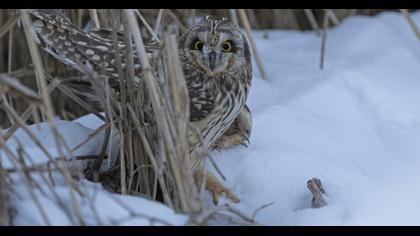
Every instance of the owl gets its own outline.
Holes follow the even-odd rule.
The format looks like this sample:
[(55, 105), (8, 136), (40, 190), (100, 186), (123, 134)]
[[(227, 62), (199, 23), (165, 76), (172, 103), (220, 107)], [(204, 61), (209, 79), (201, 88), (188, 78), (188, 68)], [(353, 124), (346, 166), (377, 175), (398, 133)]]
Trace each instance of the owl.
[(219, 20), (213, 20), (207, 17), (205, 19), (191, 27), (180, 39), (180, 57), (184, 71), (190, 98), (190, 109), (191, 121), (199, 131), (203, 142), (199, 142), (194, 134), (190, 134), (191, 152), (196, 159), (193, 166), (193, 170), (198, 170), (198, 175), (207, 175), (207, 187), (213, 195), (213, 199), (216, 204), (220, 194), (224, 193), (235, 202), (240, 201), (232, 192), (218, 183), (217, 179), (208, 172), (202, 170), (200, 166), (202, 159), (213, 146), (226, 148), (226, 144), (237, 144), (242, 143), (244, 138), (249, 137), (251, 117), (249, 109), (245, 105), (252, 81), (252, 68), (250, 47), (247, 39), (240, 29), (226, 18)]
[[(252, 81), (252, 68), (250, 47), (246, 37), (239, 28), (226, 18), (215, 20), (209, 17), (205, 17), (186, 31), (179, 39), (179, 55), (186, 81), (190, 103), (190, 121), (196, 129), (188, 134), (188, 139), (190, 144), (191, 168), (197, 182), (206, 181), (205, 186), (211, 193), (215, 204), (217, 204), (219, 197), (224, 194), (234, 202), (239, 202), (239, 198), (227, 188), (213, 175), (204, 169), (202, 163), (209, 151), (214, 148), (221, 149), (237, 144), (244, 144), (249, 138), (252, 126), (252, 119), (250, 109), (245, 105)], [(63, 62), (79, 70), (82, 68), (81, 62), (86, 61), (105, 72), (110, 82), (118, 84), (118, 77), (111, 31), (103, 29), (90, 32), (84, 32), (73, 24), (66, 16), (55, 10), (28, 10), (38, 20), (33, 23), (33, 38), (45, 50)], [(157, 44), (149, 40), (145, 39), (146, 52), (152, 53), (160, 49)], [(141, 66), (137, 56), (133, 54), (135, 71), (141, 79)], [(124, 37), (119, 32), (119, 47), (125, 48)], [(126, 63), (125, 56), (122, 52), (121, 56), (122, 64)]]

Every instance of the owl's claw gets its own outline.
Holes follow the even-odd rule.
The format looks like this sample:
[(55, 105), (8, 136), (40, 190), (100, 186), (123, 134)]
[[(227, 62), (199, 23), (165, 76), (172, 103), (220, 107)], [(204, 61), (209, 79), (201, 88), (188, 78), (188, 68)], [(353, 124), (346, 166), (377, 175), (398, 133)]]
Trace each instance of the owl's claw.
[(205, 170), (201, 169), (202, 170), (198, 170), (195, 176), (198, 181), (200, 182), (204, 180), (205, 177), (205, 186), (206, 190), (210, 192), (212, 196), (214, 205), (217, 205), (219, 201), (220, 196), (224, 195), (228, 198), (234, 203), (239, 203), (240, 199), (229, 189), (222, 184), (213, 174)]
[(245, 136), (246, 135), (242, 135), (240, 136), (244, 139), (242, 140), (245, 141), (249, 144), (250, 144), (249, 137)]
[(240, 200), (233, 192), (226, 188), (225, 187), (222, 191), (218, 192), (211, 192), (212, 194), (213, 199), (213, 203), (218, 206), (219, 198), (223, 193), (225, 193), (226, 197), (230, 199), (231, 201), (235, 203), (239, 203), (240, 201)]
[(219, 199), (223, 194), (233, 202), (235, 203), (239, 203), (240, 201), (240, 199), (229, 189), (224, 186), (216, 179), (212, 179), (208, 181), (207, 182), (206, 188), (211, 194), (213, 199), (213, 203), (216, 205), (218, 205)]

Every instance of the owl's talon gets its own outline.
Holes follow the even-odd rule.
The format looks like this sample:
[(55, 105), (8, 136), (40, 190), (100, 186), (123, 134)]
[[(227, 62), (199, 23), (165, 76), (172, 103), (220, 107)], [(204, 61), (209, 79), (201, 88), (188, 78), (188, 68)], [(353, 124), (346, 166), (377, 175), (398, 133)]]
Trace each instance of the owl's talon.
[(240, 199), (229, 189), (224, 186), (214, 175), (209, 172), (205, 170), (201, 169), (202, 170), (198, 170), (195, 176), (199, 182), (203, 181), (205, 177), (205, 187), (211, 194), (213, 199), (213, 203), (216, 205), (218, 204), (220, 196), (224, 195), (228, 198), (234, 203), (239, 203)]
[(251, 133), (252, 127), (252, 116), (249, 109), (245, 104), (245, 106), (236, 118), (227, 131), (225, 131), (223, 135), (217, 139), (213, 146), (214, 149), (227, 149), (235, 145), (242, 145), (248, 148), (248, 145), (250, 145), (250, 141), (249, 138)]
[(225, 190), (227, 190), (226, 195), (231, 201), (235, 203), (239, 203), (240, 201), (240, 199), (232, 192), (228, 189)]
[(246, 135), (241, 135), (245, 141), (249, 144), (250, 144), (250, 142), (249, 137), (244, 136)]
[(213, 203), (216, 205), (218, 205), (219, 199), (219, 197), (223, 195), (223, 193), (228, 198), (234, 203), (239, 203), (240, 201), (240, 199), (230, 190), (219, 183), (217, 183), (221, 185), (220, 187), (224, 189), (207, 189), (211, 192), (213, 199)]

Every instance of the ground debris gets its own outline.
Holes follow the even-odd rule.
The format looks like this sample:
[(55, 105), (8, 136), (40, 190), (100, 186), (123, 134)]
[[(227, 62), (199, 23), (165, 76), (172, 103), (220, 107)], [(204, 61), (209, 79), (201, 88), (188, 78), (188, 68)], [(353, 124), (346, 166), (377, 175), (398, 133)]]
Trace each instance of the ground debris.
[(313, 196), (311, 204), (312, 206), (312, 208), (320, 208), (327, 205), (326, 201), (324, 199), (323, 194), (325, 194), (325, 192), (322, 186), (320, 179), (314, 178), (311, 179), (307, 181), (307, 186), (308, 188), (311, 192)]

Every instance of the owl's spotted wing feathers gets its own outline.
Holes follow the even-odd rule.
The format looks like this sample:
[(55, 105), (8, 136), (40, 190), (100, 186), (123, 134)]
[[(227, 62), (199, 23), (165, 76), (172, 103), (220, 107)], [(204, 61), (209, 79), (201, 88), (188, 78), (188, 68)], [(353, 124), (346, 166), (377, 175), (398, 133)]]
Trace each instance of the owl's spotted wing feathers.
[(39, 19), (33, 23), (33, 35), (35, 40), (40, 43), (42, 47), (63, 62), (72, 66), (79, 70), (83, 60), (87, 60), (93, 64), (97, 65), (101, 57), (109, 57), (105, 52), (112, 50), (112, 45), (109, 43), (91, 36), (73, 25), (66, 16), (57, 11), (46, 9), (48, 10), (30, 10), (31, 13)]
[[(104, 70), (111, 79), (118, 79), (119, 75), (117, 71), (115, 57), (115, 50), (112, 38), (112, 31), (107, 29), (99, 29), (88, 33), (83, 31), (74, 25), (66, 16), (55, 10), (29, 10), (30, 13), (39, 19), (33, 23), (33, 36), (36, 42), (40, 43), (43, 49), (47, 51), (61, 61), (69, 65), (78, 70), (81, 70), (81, 68), (86, 61), (93, 65), (95, 70), (99, 71)], [(119, 52), (122, 59), (122, 64), (124, 70), (126, 65), (124, 36), (120, 31), (117, 34)], [(146, 44), (146, 50), (150, 56), (160, 48), (158, 44), (149, 40), (145, 40)], [(136, 75), (140, 75), (142, 70), (134, 45), (133, 50), (134, 67)]]

